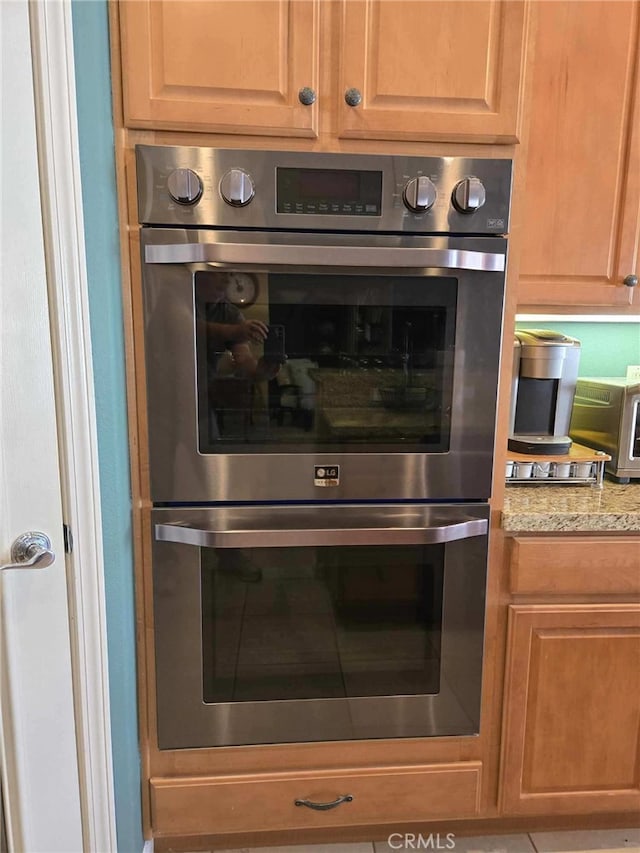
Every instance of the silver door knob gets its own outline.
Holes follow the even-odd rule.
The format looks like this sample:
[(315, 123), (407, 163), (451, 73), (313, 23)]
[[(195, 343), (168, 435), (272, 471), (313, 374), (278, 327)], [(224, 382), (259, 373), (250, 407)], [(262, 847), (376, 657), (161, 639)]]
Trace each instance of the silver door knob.
[(39, 532), (28, 532), (15, 539), (11, 549), (11, 555), (12, 563), (0, 566), (0, 570), (28, 568), (46, 568), (54, 562), (55, 557), (49, 537)]

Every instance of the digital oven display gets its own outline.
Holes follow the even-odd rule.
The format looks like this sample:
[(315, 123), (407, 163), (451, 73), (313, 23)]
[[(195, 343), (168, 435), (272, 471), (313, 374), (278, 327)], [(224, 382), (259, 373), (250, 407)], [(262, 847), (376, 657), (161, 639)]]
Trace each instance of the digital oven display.
[(277, 171), (277, 212), (292, 214), (367, 216), (381, 216), (382, 171), (311, 169), (278, 167)]

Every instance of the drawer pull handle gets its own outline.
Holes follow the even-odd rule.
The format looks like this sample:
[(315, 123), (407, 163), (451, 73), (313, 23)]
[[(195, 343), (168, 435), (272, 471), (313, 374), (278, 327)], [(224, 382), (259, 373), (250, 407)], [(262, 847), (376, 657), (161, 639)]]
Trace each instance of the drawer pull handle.
[(312, 801), (303, 799), (296, 799), (294, 802), (296, 806), (305, 806), (315, 810), (329, 810), (334, 808), (345, 802), (350, 802), (354, 799), (352, 795), (349, 794), (340, 796), (334, 801), (326, 803), (316, 803)]

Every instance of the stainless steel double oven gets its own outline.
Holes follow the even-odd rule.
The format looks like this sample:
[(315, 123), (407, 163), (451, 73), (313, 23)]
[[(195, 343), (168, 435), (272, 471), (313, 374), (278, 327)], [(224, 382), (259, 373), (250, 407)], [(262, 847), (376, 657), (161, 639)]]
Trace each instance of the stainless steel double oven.
[(327, 740), (475, 734), (479, 723), (488, 525), (512, 167), (509, 160), (243, 151), (141, 146), (136, 150), (143, 273), (146, 369), (153, 536), (154, 619), (159, 746), (169, 748)]

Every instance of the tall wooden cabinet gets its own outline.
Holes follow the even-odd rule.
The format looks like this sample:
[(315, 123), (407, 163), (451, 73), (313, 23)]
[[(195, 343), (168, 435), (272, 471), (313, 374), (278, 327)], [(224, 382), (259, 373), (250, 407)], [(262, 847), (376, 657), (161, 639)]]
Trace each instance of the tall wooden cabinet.
[(531, 110), (522, 229), (522, 248), (518, 301), (520, 306), (629, 306), (630, 299), (640, 307), (640, 287), (626, 288), (622, 281), (631, 274), (638, 275), (638, 253), (640, 238), (640, 3), (614, 0), (557, 0), (536, 3), (537, 29), (529, 94)]
[(125, 122), (128, 127), (289, 136), (317, 137), (320, 126), (341, 138), (474, 141), (510, 143), (518, 140), (524, 55), (528, 17), (526, 0), (444, 0), (435, 4), (407, 0), (175, 0), (119, 0)]

